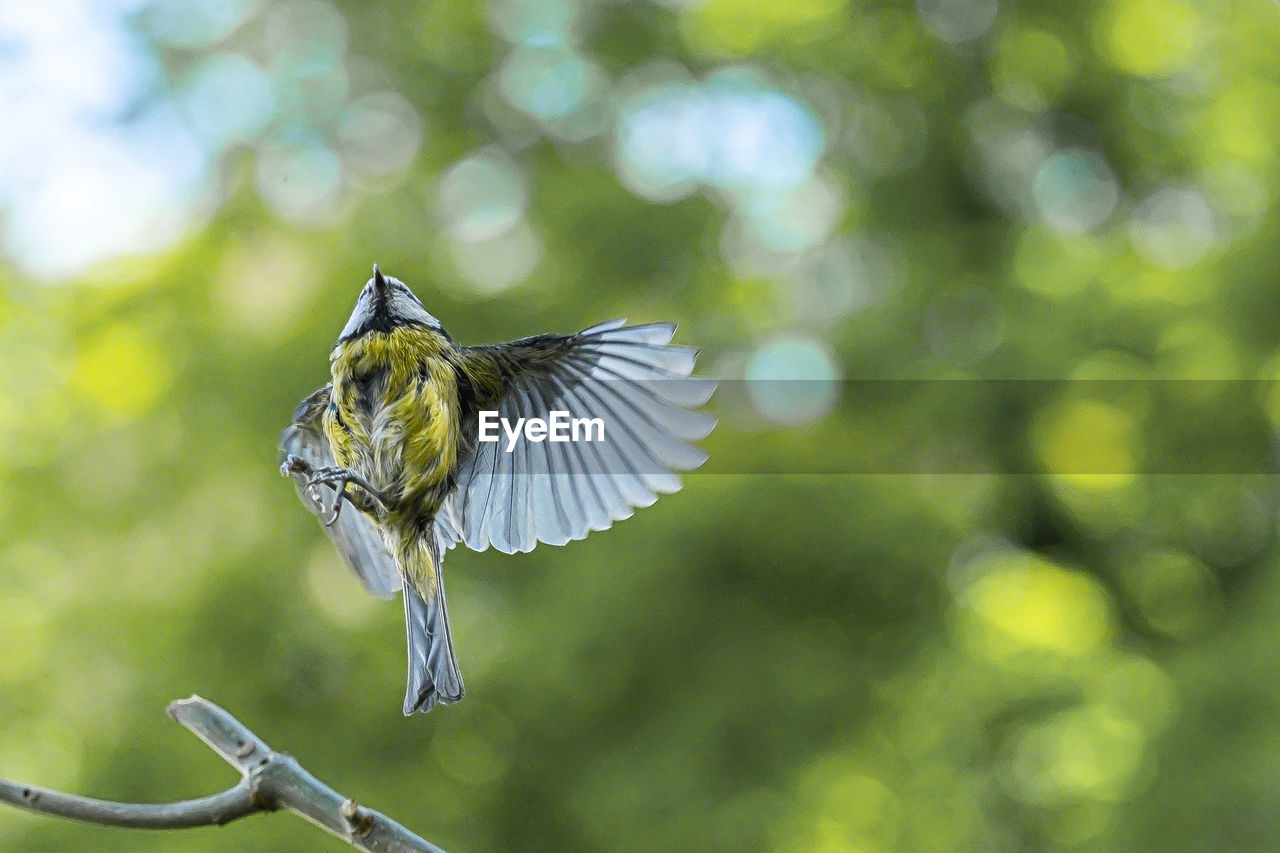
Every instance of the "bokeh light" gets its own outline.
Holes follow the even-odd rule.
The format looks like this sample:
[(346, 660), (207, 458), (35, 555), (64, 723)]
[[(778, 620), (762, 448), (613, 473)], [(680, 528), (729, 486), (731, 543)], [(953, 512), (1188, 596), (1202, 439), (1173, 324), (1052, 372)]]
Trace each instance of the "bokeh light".
[(1078, 72), (1078, 64), (1072, 52), (1060, 37), (1053, 33), (1035, 29), (1010, 29), (999, 38), (995, 61), (992, 68), (992, 82), (1001, 99), (1012, 106), (1029, 111), (1040, 111), (1049, 107), (1068, 91)]
[(1182, 269), (1197, 263), (1209, 250), (1215, 241), (1217, 228), (1214, 219), (1214, 214), (1202, 192), (1194, 188), (1169, 187), (1156, 191), (1139, 202), (1134, 210), (1130, 224), (1130, 235), (1135, 247), (1144, 259), (1155, 266), (1167, 269)]
[(999, 7), (999, 0), (916, 0), (917, 9), (926, 26), (941, 39), (953, 43), (967, 42), (984, 35), (994, 23)]
[(1124, 567), (1122, 578), (1143, 620), (1154, 630), (1173, 637), (1189, 637), (1208, 628), (1221, 613), (1221, 593), (1218, 581), (1207, 567), (1192, 555), (1174, 551), (1153, 551), (1142, 555), (1138, 559)]
[(4, 27), (9, 48), (0, 55), (0, 103), (7, 115), (22, 116), (22, 131), (0, 135), (0, 206), (5, 212), (6, 251), (28, 268), (49, 276), (65, 275), (105, 256), (157, 250), (181, 235), (191, 215), (186, 206), (195, 198), (206, 162), (204, 153), (173, 110), (155, 104), (126, 122), (117, 123), (161, 73), (156, 60), (138, 49), (137, 36), (124, 24), (124, 9), (67, 0), (54, 15), (45, 6), (7, 9)]
[(525, 175), (514, 162), (499, 151), (491, 150), (471, 155), (454, 164), (442, 177), (438, 192), (438, 208), (447, 232), (461, 242), (479, 242), (496, 237), (509, 230), (521, 220), (529, 203)]
[(747, 362), (745, 374), (748, 393), (757, 411), (764, 417), (777, 423), (794, 425), (809, 422), (825, 414), (838, 400), (840, 372), (829, 349), (817, 340), (801, 336), (787, 336), (768, 342), (756, 350)]
[(350, 101), (340, 116), (336, 134), (336, 148), (344, 163), (357, 175), (379, 178), (402, 171), (410, 165), (423, 144), (424, 134), (421, 118), (407, 99), (394, 91), (384, 90), (362, 95)]
[(1119, 193), (1114, 177), (1104, 160), (1094, 152), (1077, 149), (1068, 149), (1054, 154), (1046, 159), (1037, 171), (1034, 179), (1033, 190), (1038, 210), (1046, 223), (1057, 230), (1067, 233), (1079, 233), (1091, 230), (1104, 223), (1115, 209)]
[(128, 10), (130, 6), (141, 6), (135, 19), (147, 34), (164, 44), (180, 48), (195, 48), (227, 37), (263, 4), (258, 0), (173, 0), (169, 2), (136, 2), (115, 3), (120, 10)]
[(1130, 481), (1137, 469), (1139, 450), (1133, 420), (1127, 413), (1107, 403), (1090, 399), (1071, 400), (1045, 416), (1037, 436), (1037, 449), (1047, 471), (1067, 482), (1104, 488), (1116, 487)]
[(841, 22), (848, 13), (849, 0), (796, 0), (786, 3), (774, 3), (767, 0), (702, 0), (690, 3), (675, 3), (671, 0), (664, 0), (667, 4), (681, 6), (680, 26), (685, 39), (696, 51), (721, 56), (745, 56), (769, 46), (789, 47), (806, 45), (820, 40)]
[(478, 291), (488, 293), (504, 290), (522, 282), (533, 272), (543, 253), (542, 243), (527, 223), (521, 222), (491, 238), (478, 241), (454, 241), (451, 247), (451, 254), (455, 265), (469, 283)]
[(218, 147), (250, 140), (270, 122), (276, 108), (274, 90), (265, 71), (243, 56), (235, 54), (215, 54), (192, 69), (183, 90), (182, 108), (193, 129), (207, 146)]
[(1123, 71), (1144, 76), (1162, 76), (1175, 72), (1193, 62), (1202, 27), (1199, 17), (1193, 5), (1177, 0), (1116, 0), (1106, 5), (1097, 25), (1098, 39), (1111, 62)]
[(562, 47), (570, 43), (572, 31), (578, 10), (578, 4), (572, 0), (501, 0), (491, 5), (491, 19), (496, 31), (511, 42), (531, 48), (549, 48)]
[(582, 58), (570, 52), (558, 49), (519, 47), (512, 52), (499, 73), (499, 84), (504, 94), (513, 106), (538, 118), (550, 120), (566, 116), (582, 108), (589, 97), (602, 87), (602, 73)]
[(259, 156), (256, 173), (257, 188), (263, 199), (285, 218), (302, 221), (322, 220), (336, 211), (343, 175), (341, 160), (320, 134), (301, 127), (283, 129), (263, 144)]
[(771, 89), (754, 75), (734, 70), (718, 73), (700, 85), (671, 85), (647, 91), (621, 106), (616, 155), (620, 177), (636, 193), (656, 201), (672, 201), (692, 191), (699, 183), (738, 192), (780, 192), (798, 188), (809, 178), (826, 143), (822, 130), (811, 110), (792, 96)]
[(834, 324), (851, 314), (887, 299), (898, 285), (902, 266), (891, 247), (882, 240), (865, 234), (853, 233), (832, 241), (808, 257), (790, 291), (791, 297), (807, 319), (815, 323)]
[(1098, 653), (1108, 645), (1116, 629), (1108, 597), (1096, 581), (1086, 574), (1071, 571), (1031, 554), (1009, 552), (990, 557), (987, 562), (971, 570), (975, 576), (963, 593), (963, 600), (992, 632), (983, 636), (985, 653), (998, 659), (1026, 650), (1051, 652), (1069, 658)]
[(798, 251), (818, 245), (831, 234), (844, 208), (841, 191), (829, 180), (816, 177), (793, 191), (774, 194), (757, 194), (743, 205), (746, 217), (764, 245), (774, 251)]

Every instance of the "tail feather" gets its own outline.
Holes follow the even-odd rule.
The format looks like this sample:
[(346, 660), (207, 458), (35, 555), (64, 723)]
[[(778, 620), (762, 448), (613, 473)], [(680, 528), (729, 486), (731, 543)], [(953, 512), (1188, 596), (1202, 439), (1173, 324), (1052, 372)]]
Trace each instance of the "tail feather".
[(451, 704), (463, 698), (464, 688), (457, 660), (454, 653), (442, 575), (438, 577), (434, 601), (426, 601), (411, 583), (405, 582), (403, 590), (408, 641), (408, 683), (403, 709), (406, 716), (416, 712), (428, 712), (437, 704)]

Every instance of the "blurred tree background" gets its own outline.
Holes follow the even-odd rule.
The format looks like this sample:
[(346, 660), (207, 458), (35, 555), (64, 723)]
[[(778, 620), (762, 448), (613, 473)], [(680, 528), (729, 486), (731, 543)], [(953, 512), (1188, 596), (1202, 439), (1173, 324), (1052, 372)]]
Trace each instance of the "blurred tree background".
[[(0, 473), (0, 774), (113, 799), (164, 800), (220, 790), (234, 774), (161, 713), (167, 701), (196, 691), (222, 704), (320, 777), (452, 850), (765, 851), (1277, 850), (1280, 837), (1280, 576), (1273, 534), (1280, 502), (1264, 460), (1280, 402), (1268, 389), (1279, 371), (1280, 8), (1269, 0), (916, 0), (428, 0), (61, 0), (0, 10), (0, 99), (10, 120), (0, 136)], [(522, 556), (452, 551), (446, 564), (468, 699), (424, 717), (401, 718), (404, 644), (400, 605), (366, 597), (276, 470), (276, 439), (297, 401), (327, 378), (327, 353), (373, 261), (410, 283), (460, 342), (579, 329), (609, 316), (680, 321), (677, 341), (703, 347), (703, 373), (726, 378), (846, 380), (784, 405), (731, 382), (711, 407), (721, 416), (705, 473), (612, 531)], [(0, 847), (9, 850), (339, 850), (344, 846), (293, 818), (256, 818), (227, 828), (152, 834), (81, 826), (0, 810)], [(856, 395), (852, 380), (942, 380)]]

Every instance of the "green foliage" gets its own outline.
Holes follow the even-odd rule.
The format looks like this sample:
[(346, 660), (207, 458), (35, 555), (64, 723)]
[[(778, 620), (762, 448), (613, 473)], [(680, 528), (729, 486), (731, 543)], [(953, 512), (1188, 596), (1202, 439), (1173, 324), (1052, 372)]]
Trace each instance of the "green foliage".
[[(170, 800), (229, 785), (228, 769), (161, 714), (168, 700), (197, 692), (219, 703), (321, 778), (452, 850), (751, 851), (1274, 850), (1277, 834), (1280, 580), (1273, 536), (1278, 500), (1264, 458), (1280, 408), (1271, 390), (1280, 342), (1276, 285), (1280, 13), (1274, 3), (1105, 0), (1088, 4), (729, 0), (688, 3), (265, 3), (227, 39), (186, 48), (153, 44), (173, 73), (217, 53), (242, 53), (287, 80), (281, 31), (263, 23), (286, 6), (311, 21), (327, 9), (345, 23), (342, 92), (317, 71), (315, 103), (280, 98), (258, 138), (215, 152), (220, 204), (168, 252), (108, 262), (56, 287), (6, 266), (0, 289), (0, 774), (114, 799)], [(481, 342), (580, 328), (611, 316), (681, 322), (676, 342), (701, 346), (706, 373), (741, 379), (778, 340), (798, 341), (848, 380), (958, 380), (843, 387), (831, 410), (795, 426), (768, 421), (740, 384), (723, 388), (707, 471), (613, 530), (522, 556), (453, 551), (445, 562), (467, 700), (413, 720), (400, 717), (404, 646), (400, 604), (366, 598), (275, 468), (276, 439), (297, 401), (327, 379), (327, 351), (373, 261), (411, 284), (458, 341)], [(704, 173), (650, 195), (619, 178), (620, 122), (636, 94), (695, 84), (732, 67), (810, 111), (821, 128), (821, 160), (795, 197), (718, 184)], [(0, 847), (16, 850), (338, 850), (342, 846), (292, 818), (257, 818), (220, 829), (144, 835), (1, 813)], [(316, 216), (272, 203), (259, 164), (290, 129), (312, 123), (346, 155), (339, 197)], [(342, 98), (396, 91), (420, 121), (421, 147), (386, 174), (344, 149)], [(513, 220), (468, 238), (440, 202), (455, 163), (478, 152), (496, 159)], [(554, 115), (513, 96), (560, 50), (590, 61), (545, 72), (596, 81), (594, 100)], [(522, 32), (530, 66), (502, 76)], [(461, 184), (463, 205), (485, 187)]]

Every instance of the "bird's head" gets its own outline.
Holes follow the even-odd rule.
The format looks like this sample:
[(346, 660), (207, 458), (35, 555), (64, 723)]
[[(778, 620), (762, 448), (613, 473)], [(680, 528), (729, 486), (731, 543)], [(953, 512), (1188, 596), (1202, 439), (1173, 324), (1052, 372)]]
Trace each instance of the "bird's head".
[(393, 277), (384, 275), (375, 263), (372, 276), (364, 286), (351, 315), (339, 338), (340, 342), (354, 339), (371, 332), (379, 331), (388, 332), (403, 326), (424, 326), (440, 331), (441, 326), (438, 320), (425, 310), (421, 302), (404, 283)]

